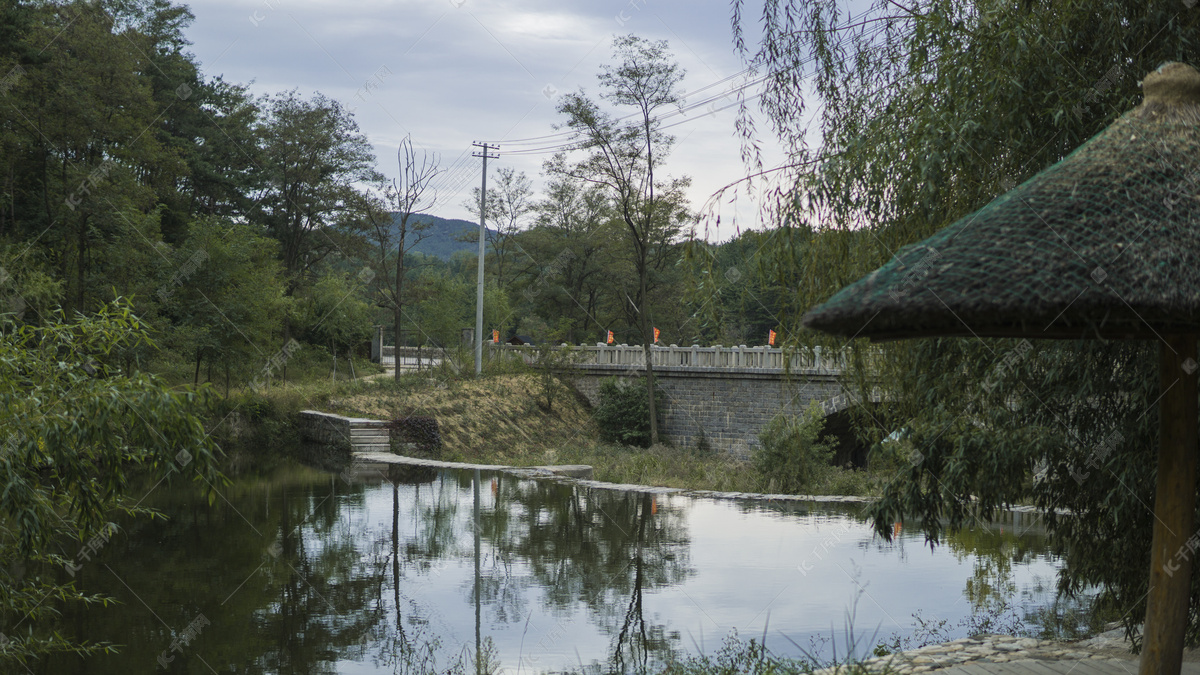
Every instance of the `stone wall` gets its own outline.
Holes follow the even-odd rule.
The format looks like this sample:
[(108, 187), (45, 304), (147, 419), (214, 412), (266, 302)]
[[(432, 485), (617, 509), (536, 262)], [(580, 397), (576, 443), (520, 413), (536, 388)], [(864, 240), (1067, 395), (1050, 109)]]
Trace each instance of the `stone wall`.
[[(848, 401), (836, 373), (826, 370), (800, 370), (785, 374), (781, 369), (745, 368), (655, 367), (656, 383), (666, 403), (663, 432), (670, 442), (681, 447), (695, 447), (702, 438), (712, 447), (745, 457), (758, 443), (757, 434), (779, 413), (800, 414), (815, 400), (822, 404), (827, 415), (848, 407)], [(608, 377), (635, 378), (641, 382), (642, 370), (621, 366), (590, 365), (578, 367), (574, 385), (593, 405), (597, 405), (600, 381)]]
[(329, 446), (351, 449), (352, 440), (361, 433), (357, 431), (366, 428), (377, 429), (385, 429), (386, 423), (382, 421), (359, 418), (352, 418), (325, 412), (307, 410), (299, 413), (299, 427), (301, 438), (306, 441)]

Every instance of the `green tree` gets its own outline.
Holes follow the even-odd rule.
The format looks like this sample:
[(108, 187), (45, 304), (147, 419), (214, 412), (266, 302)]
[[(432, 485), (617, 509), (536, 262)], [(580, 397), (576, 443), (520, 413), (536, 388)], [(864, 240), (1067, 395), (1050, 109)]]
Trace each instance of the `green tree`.
[[(769, 267), (774, 280), (790, 284), (802, 308), (821, 302), (840, 287), (878, 267), (898, 250), (965, 215), (1062, 157), (1140, 101), (1139, 79), (1168, 59), (1196, 63), (1200, 12), (1170, 5), (1104, 2), (1086, 7), (1045, 2), (1007, 4), (926, 0), (913, 3), (875, 2), (868, 13), (849, 22), (833, 1), (773, 0), (765, 5), (763, 42), (755, 51), (746, 45), (742, 1), (734, 2), (735, 37), (750, 65), (768, 77), (762, 105), (791, 155), (782, 170), (792, 188), (777, 202), (778, 228), (802, 234), (807, 246), (773, 249)], [(862, 415), (862, 431), (876, 439), (899, 429), (912, 449), (910, 465), (871, 507), (877, 528), (886, 537), (894, 519), (917, 520), (933, 540), (1001, 505), (1030, 499), (1044, 510), (1051, 539), (1067, 553), (1058, 588), (1068, 594), (1100, 586), (1101, 602), (1117, 609), (1130, 631), (1143, 614), (1154, 469), (1144, 450), (1158, 445), (1154, 404), (1158, 396), (1154, 349), (1139, 342), (1033, 342), (924, 339), (871, 347), (873, 366), (866, 369), (865, 346), (855, 344), (850, 359), (862, 393), (885, 384), (889, 406), (884, 415)], [(806, 144), (807, 129), (797, 123), (819, 102), (821, 144)], [(740, 126), (752, 151), (754, 120), (743, 115)], [(1200, 637), (1197, 611), (1190, 615), (1189, 641)], [(784, 317), (804, 340), (821, 340), (800, 332), (795, 312)]]
[[(515, 263), (514, 257), (522, 250), (516, 235), (522, 230), (526, 220), (535, 210), (532, 183), (523, 172), (518, 173), (510, 167), (502, 167), (497, 170), (493, 186), (488, 188), (487, 213), (488, 232), (495, 258), (494, 273), (499, 287), (507, 289), (505, 271)], [(472, 192), (472, 197), (462, 204), (479, 219), (480, 191), (477, 187)], [(472, 231), (464, 238), (478, 244), (478, 232)]]
[(605, 187), (627, 231), (637, 283), (633, 304), (645, 351), (650, 443), (658, 442), (653, 366), (650, 358), (654, 326), (649, 299), (649, 280), (656, 253), (675, 238), (680, 222), (688, 217), (683, 193), (690, 181), (686, 178), (663, 180), (658, 174), (673, 142), (673, 137), (663, 132), (655, 113), (664, 106), (677, 105), (681, 99), (679, 87), (685, 73), (670, 58), (666, 41), (651, 42), (632, 35), (614, 38), (613, 49), (618, 65), (604, 65), (599, 76), (602, 101), (633, 109), (634, 123), (624, 124), (581, 91), (564, 96), (557, 111), (566, 117), (565, 127), (573, 132), (586, 156), (578, 162), (569, 164), (565, 154), (558, 154), (546, 164), (548, 174), (571, 177)]
[(319, 94), (306, 101), (292, 90), (264, 101), (265, 115), (259, 126), (261, 153), (261, 184), (265, 186), (258, 195), (259, 210), (256, 216), (279, 243), (280, 257), (286, 273), (289, 294), (302, 285), (314, 267), (332, 253), (352, 245), (351, 240), (360, 234), (347, 227), (361, 214), (362, 200), (358, 185), (378, 183), (383, 179), (374, 168), (375, 158), (368, 139), (360, 131), (350, 112), (339, 102)]
[(761, 446), (753, 452), (754, 467), (768, 485), (768, 492), (798, 493), (812, 485), (823, 473), (827, 472), (834, 454), (834, 441), (828, 437), (822, 437), (824, 426), (824, 412), (818, 402), (813, 401), (802, 416), (777, 415), (759, 435)]
[(308, 291), (302, 301), (303, 311), (302, 328), (310, 342), (327, 346), (333, 358), (333, 371), (336, 376), (338, 352), (344, 350), (353, 374), (353, 347), (370, 339), (373, 322), (373, 306), (361, 296), (363, 291), (360, 284), (354, 279), (334, 271), (327, 271)]
[(180, 353), (191, 356), (195, 363), (194, 382), (198, 382), (202, 363), (222, 366), (227, 394), (232, 381), (248, 382), (256, 367), (264, 365), (278, 350), (279, 334), (288, 304), (284, 294), (283, 270), (277, 259), (277, 246), (274, 241), (255, 232), (250, 226), (232, 223), (219, 218), (202, 218), (191, 224), (189, 237), (181, 244), (174, 263), (164, 270), (163, 281), (155, 293), (171, 323), (168, 342)]
[(175, 174), (183, 167), (164, 149), (154, 131), (160, 111), (144, 72), (151, 67), (144, 52), (129, 45), (144, 38), (136, 29), (122, 24), (131, 17), (104, 3), (75, 2), (37, 6), (22, 40), (38, 57), (5, 75), (4, 95), (13, 113), (5, 116), (4, 142), (13, 154), (4, 153), (8, 179), (6, 231), (18, 240), (37, 241), (59, 279), (65, 281), (64, 300), (70, 309), (84, 311), (97, 307), (117, 284), (127, 294), (146, 295), (155, 243), (160, 240), (156, 195), (147, 177), (159, 172)]
[(5, 324), (0, 332), (0, 439), (0, 516), (7, 525), (0, 529), (0, 622), (7, 632), (0, 663), (24, 663), (48, 654), (65, 652), (86, 655), (109, 650), (112, 645), (71, 641), (52, 626), (64, 604), (107, 604), (108, 597), (89, 593), (67, 578), (86, 566), (94, 543), (102, 547), (113, 532), (111, 522), (118, 513), (147, 514), (129, 494), (130, 475), (140, 468), (212, 482), (220, 479), (214, 467), (215, 449), (200, 420), (197, 393), (176, 390), (149, 375), (124, 373), (112, 356), (137, 342), (148, 342), (147, 331), (126, 301), (113, 301), (93, 317), (79, 317), (69, 322), (57, 311), (40, 327)]
[(535, 225), (517, 235), (517, 243), (526, 255), (514, 272), (514, 296), (522, 316), (536, 315), (547, 321), (567, 320), (562, 338), (571, 343), (579, 342), (586, 336), (596, 339), (610, 326), (615, 314), (613, 308), (622, 304), (611, 281), (618, 259), (615, 242), (621, 233), (612, 219), (612, 211), (603, 189), (563, 176), (550, 181), (543, 199), (535, 204)]
[(458, 346), (461, 340), (461, 329), (471, 323), (468, 301), (473, 295), (474, 286), (463, 279), (455, 276), (444, 270), (433, 270), (420, 275), (419, 283), (422, 289), (423, 298), (416, 306), (416, 321), (422, 338), (440, 347), (453, 348)]

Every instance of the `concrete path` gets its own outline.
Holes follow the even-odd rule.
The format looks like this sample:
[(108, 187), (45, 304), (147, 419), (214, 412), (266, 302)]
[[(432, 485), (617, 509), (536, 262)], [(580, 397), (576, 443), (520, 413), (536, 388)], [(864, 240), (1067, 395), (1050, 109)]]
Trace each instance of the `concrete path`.
[[(1122, 628), (1110, 623), (1107, 631), (1088, 639), (1073, 641), (1059, 641), (1001, 635), (988, 635), (959, 639), (944, 643), (927, 645), (916, 649), (865, 659), (854, 672), (875, 675), (1137, 675), (1139, 662), (1132, 654)], [(1200, 675), (1197, 650), (1185, 650), (1183, 670), (1184, 675)], [(822, 669), (814, 675), (845, 675), (849, 672), (845, 667)]]
[[(1089, 659), (1044, 660), (1038, 659), (1024, 659), (1014, 660), (1003, 663), (973, 663), (938, 670), (939, 675), (1136, 675), (1139, 663), (1135, 660), (1109, 659)], [(1200, 664), (1190, 663), (1184, 664), (1183, 673), (1190, 675), (1200, 675)]]
[(567, 465), (520, 467), (505, 465), (476, 464), (407, 457), (386, 452), (355, 452), (351, 454), (355, 462), (372, 462), (394, 464), (405, 464), (435, 468), (499, 471), (523, 476), (552, 478), (584, 487), (610, 490), (659, 494), (679, 494), (687, 496), (727, 500), (742, 500), (792, 502), (848, 503), (867, 503), (869, 499), (862, 497), (830, 495), (793, 495), (711, 491), (606, 482), (591, 479), (592, 467), (585, 465)]

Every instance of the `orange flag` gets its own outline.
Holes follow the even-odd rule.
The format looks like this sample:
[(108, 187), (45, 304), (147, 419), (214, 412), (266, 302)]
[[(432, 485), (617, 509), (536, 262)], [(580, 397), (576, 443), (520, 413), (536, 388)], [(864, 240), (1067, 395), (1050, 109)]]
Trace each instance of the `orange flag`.
[(769, 330), (769, 337), (768, 344), (773, 347), (775, 343), (776, 336), (776, 332), (773, 330)]
[(609, 330), (607, 333), (607, 344), (611, 344), (610, 345), (614, 343), (614, 336), (613, 331)]
[(493, 330), (493, 343), (494, 343), (498, 344), (500, 340), (499, 337), (499, 331), (497, 330)]
[(659, 329), (653, 327), (654, 343), (656, 343), (659, 341), (659, 337), (660, 333)]

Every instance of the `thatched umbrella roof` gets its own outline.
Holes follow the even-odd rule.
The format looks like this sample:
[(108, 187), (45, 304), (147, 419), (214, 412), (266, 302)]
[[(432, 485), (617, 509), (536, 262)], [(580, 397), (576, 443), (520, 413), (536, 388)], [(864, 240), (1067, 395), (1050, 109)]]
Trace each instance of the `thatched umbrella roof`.
[(1194, 221), (1200, 213), (1200, 73), (1184, 64), (1167, 64), (1144, 78), (1144, 102), (1056, 164), (982, 208), (923, 241), (900, 252), (885, 266), (846, 288), (804, 316), (806, 326), (835, 334), (885, 339), (962, 335), (1039, 338), (1157, 338), (1160, 343), (1160, 433), (1149, 582), (1140, 675), (1178, 675), (1189, 614), (1192, 562), (1188, 540), (1193, 531), (1199, 430), (1197, 414), (1200, 325), (1200, 229)]
[(835, 334), (885, 339), (923, 336), (1152, 337), (1156, 334), (1200, 330), (1200, 230), (1195, 220), (1200, 213), (1200, 72), (1178, 63), (1164, 66), (1144, 78), (1144, 101), (1061, 161), (922, 242), (902, 249), (885, 266), (847, 287), (804, 317), (805, 326)]

